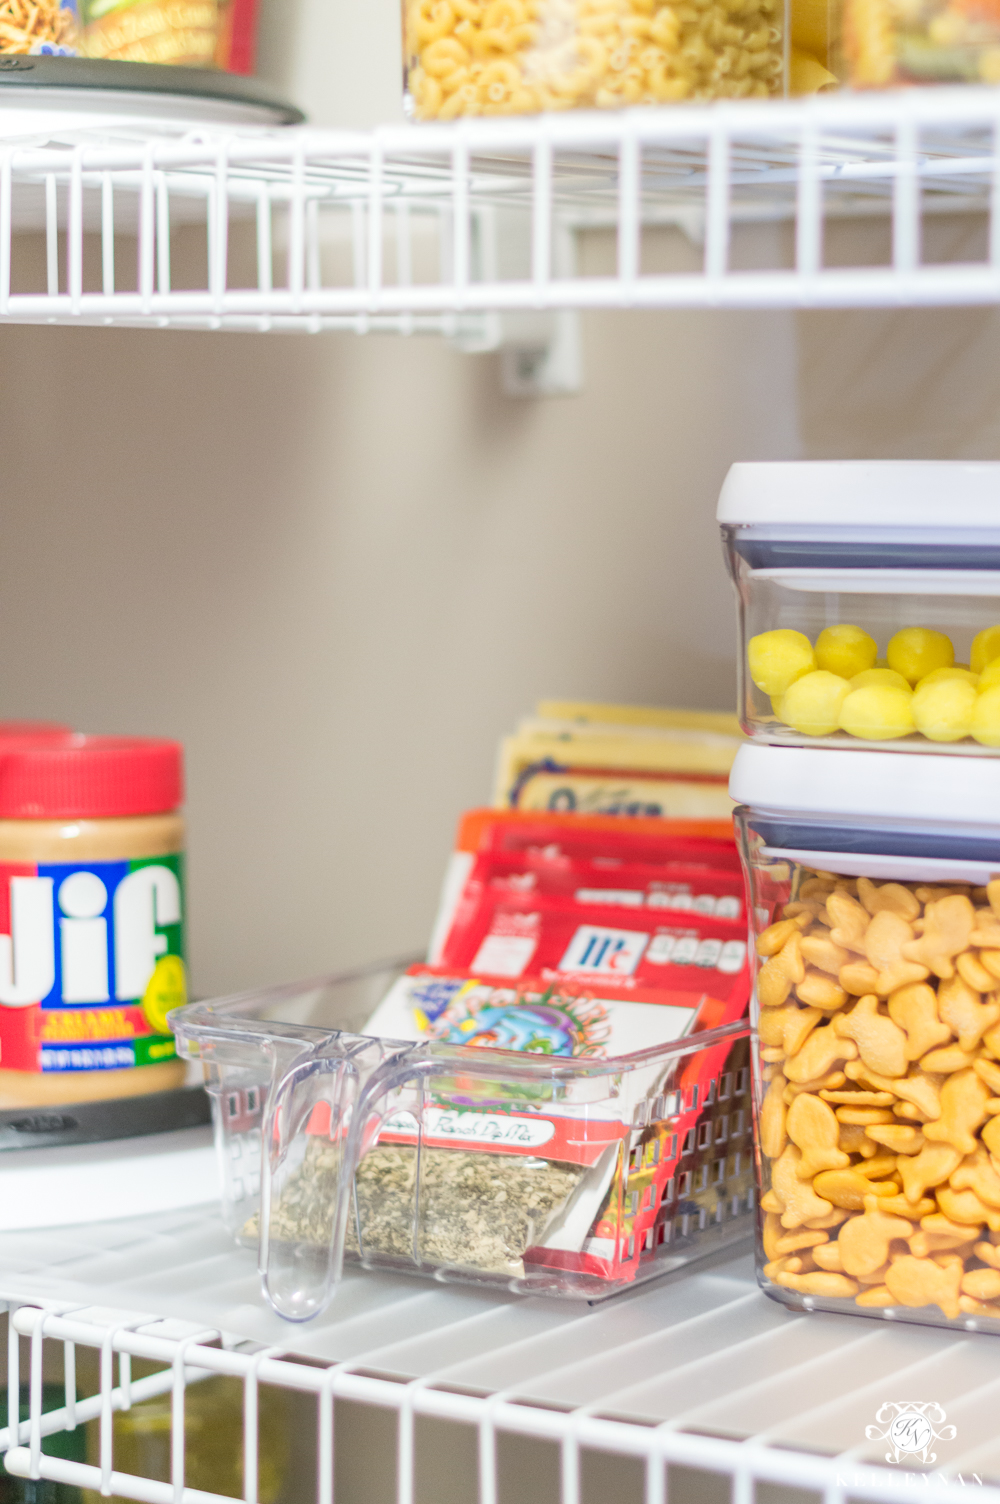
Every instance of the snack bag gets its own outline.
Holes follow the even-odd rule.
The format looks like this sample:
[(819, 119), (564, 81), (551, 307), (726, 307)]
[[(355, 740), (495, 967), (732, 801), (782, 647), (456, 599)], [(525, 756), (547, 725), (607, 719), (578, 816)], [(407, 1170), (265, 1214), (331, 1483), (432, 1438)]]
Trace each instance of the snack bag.
[(81, 0), (81, 53), (92, 58), (222, 69), (235, 73), (250, 74), (254, 67), (257, 0)]
[(78, 50), (79, 21), (76, 0), (7, 0), (0, 18), (0, 55), (75, 56)]

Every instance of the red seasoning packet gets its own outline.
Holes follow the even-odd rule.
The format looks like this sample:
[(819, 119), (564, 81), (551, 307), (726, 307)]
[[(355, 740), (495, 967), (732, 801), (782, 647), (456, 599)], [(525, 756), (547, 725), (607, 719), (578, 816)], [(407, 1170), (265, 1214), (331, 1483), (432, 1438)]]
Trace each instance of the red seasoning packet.
[[(536, 1156), (588, 1167), (568, 1208), (524, 1255), (524, 1262), (618, 1279), (634, 1273), (681, 1155), (729, 1053), (730, 1041), (677, 1058), (668, 1047), (674, 1040), (744, 1018), (750, 991), (744, 887), (729, 822), (693, 823), (492, 811), (473, 811), (462, 820), (428, 965), (412, 968), (378, 1008), (367, 1029), (380, 1035), (586, 1059), (609, 1058), (664, 1046), (632, 1083), (649, 1099), (648, 1127), (638, 1131), (612, 1099), (590, 1105), (518, 1102), (517, 1091), (502, 1085), (487, 1103), (456, 1074), (447, 1097), (436, 1095), (424, 1112), (423, 1138), (430, 1146)], [(384, 1123), (379, 1142), (415, 1143), (417, 1121), (402, 1112)]]

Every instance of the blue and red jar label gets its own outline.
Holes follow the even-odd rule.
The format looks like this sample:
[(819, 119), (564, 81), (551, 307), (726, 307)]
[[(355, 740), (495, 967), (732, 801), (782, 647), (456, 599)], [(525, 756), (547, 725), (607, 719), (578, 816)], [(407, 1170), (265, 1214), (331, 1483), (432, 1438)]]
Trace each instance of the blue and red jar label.
[(183, 855), (174, 855), (113, 862), (28, 864), (0, 863), (0, 1069), (47, 1073), (129, 1068), (161, 1063), (176, 1055), (166, 1020), (167, 1011), (186, 1002), (184, 959), (184, 906)]

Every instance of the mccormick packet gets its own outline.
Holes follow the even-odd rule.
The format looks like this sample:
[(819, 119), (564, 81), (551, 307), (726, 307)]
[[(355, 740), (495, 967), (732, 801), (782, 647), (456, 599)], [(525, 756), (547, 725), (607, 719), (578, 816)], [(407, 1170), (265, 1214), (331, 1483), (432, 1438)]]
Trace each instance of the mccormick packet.
[(596, 988), (610, 996), (638, 1002), (690, 1004), (695, 997), (704, 1016), (699, 1027), (714, 1027), (717, 1010), (707, 1006), (713, 999), (724, 1004), (735, 991), (745, 987), (748, 970), (746, 925), (698, 914), (650, 910), (635, 911), (607, 905), (587, 905), (529, 894), (491, 893), (467, 915), (457, 916), (442, 951), (440, 964), (446, 972), (484, 976), (499, 981), (529, 978), (574, 993)]
[[(477, 868), (477, 858), (486, 854), (523, 860), (523, 874), (552, 872), (551, 883), (557, 883), (556, 869), (574, 861), (592, 864), (595, 888), (605, 884), (597, 869), (604, 863), (609, 876), (615, 866), (615, 886), (620, 887), (621, 864), (664, 868), (664, 880), (670, 882), (681, 864), (693, 878), (696, 871), (730, 873), (742, 889), (742, 878), (730, 820), (693, 822), (601, 816), (584, 816), (481, 809), (467, 812), (460, 820), (455, 847), (447, 867), (427, 960), (438, 963), (456, 910), (470, 882), (478, 880), (485, 868)], [(516, 860), (513, 864), (496, 868), (512, 877), (516, 874)]]
[(567, 899), (581, 905), (597, 904), (698, 913), (735, 921), (745, 919), (743, 875), (683, 861), (653, 864), (631, 863), (608, 857), (574, 858), (546, 848), (527, 848), (522, 852), (478, 853), (469, 871), (460, 900), (462, 907), (477, 904), (490, 893), (530, 893)]

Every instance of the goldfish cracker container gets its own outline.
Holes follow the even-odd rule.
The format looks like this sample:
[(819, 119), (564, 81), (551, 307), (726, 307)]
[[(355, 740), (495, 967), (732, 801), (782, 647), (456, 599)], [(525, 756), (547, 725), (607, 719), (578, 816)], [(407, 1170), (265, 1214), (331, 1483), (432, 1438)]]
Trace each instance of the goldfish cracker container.
[(186, 1072), (166, 1023), (166, 1011), (185, 1001), (182, 782), (182, 749), (175, 741), (62, 735), (40, 740), (0, 741), (0, 1108), (84, 1102), (164, 1091), (182, 1084)]
[(995, 756), (1000, 748), (1000, 464), (948, 462), (734, 464), (722, 489), (718, 511), (726, 557), (738, 598), (740, 719), (748, 736), (771, 743)]
[(649, 0), (405, 0), (403, 8), (406, 107), (417, 120), (449, 120), (460, 116), (528, 114), (549, 110), (608, 108), (730, 98), (766, 98), (787, 92), (783, 0), (693, 0), (680, 4)]
[(731, 780), (756, 942), (753, 1006), (755, 1143), (759, 1196), (757, 1275), (768, 1296), (797, 1309), (835, 1311), (1000, 1333), (1000, 763), (984, 760), (957, 766), (932, 755), (895, 758), (874, 752), (747, 746), (737, 756)]

